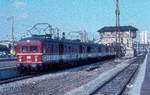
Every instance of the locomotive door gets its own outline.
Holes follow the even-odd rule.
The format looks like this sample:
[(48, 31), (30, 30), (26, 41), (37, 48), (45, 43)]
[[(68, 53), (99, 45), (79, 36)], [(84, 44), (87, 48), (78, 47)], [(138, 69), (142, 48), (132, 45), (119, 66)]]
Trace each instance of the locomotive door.
[(59, 55), (65, 54), (64, 53), (64, 45), (63, 44), (59, 44)]

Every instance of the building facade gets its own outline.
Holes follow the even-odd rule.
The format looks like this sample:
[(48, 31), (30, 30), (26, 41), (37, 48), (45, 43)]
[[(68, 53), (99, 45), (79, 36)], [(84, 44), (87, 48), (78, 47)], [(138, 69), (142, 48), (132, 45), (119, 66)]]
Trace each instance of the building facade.
[[(106, 26), (98, 30), (100, 36), (99, 43), (104, 44), (110, 44), (114, 43), (118, 42), (116, 43), (121, 43), (124, 47), (126, 49), (126, 53), (125, 56), (128, 57), (133, 57), (135, 55), (134, 40), (136, 37), (136, 33), (138, 30), (138, 29), (132, 26), (120, 26), (119, 28), (115, 26)], [(119, 33), (117, 32), (115, 31), (119, 31)]]
[[(98, 30), (100, 37), (99, 43), (106, 44), (117, 43), (115, 42), (119, 43), (119, 42), (123, 44), (126, 48), (133, 48), (133, 41), (136, 37), (136, 32), (138, 29), (132, 26), (121, 26), (118, 28), (115, 26), (107, 26), (105, 27), (104, 27)], [(119, 38), (119, 33), (115, 31), (119, 31), (118, 30), (120, 31), (120, 41)]]

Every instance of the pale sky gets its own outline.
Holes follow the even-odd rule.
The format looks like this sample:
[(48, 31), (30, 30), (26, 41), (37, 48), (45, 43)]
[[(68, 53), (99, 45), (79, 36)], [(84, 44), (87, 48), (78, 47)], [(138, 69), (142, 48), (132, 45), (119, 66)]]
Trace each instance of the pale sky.
[[(73, 31), (86, 30), (89, 34), (90, 40), (94, 37), (97, 39), (99, 35), (96, 31), (104, 26), (110, 26), (115, 25), (115, 0), (0, 0), (0, 36), (1, 34), (0, 40), (5, 39), (10, 39), (11, 37), (11, 20), (8, 20), (9, 17), (14, 16), (15, 18), (15, 36), (18, 40), (21, 37), (22, 33), (27, 32), (26, 30), (30, 29), (34, 24), (44, 22), (48, 23), (55, 27), (59, 28), (61, 32), (68, 32)], [(120, 0), (121, 20), (121, 25), (131, 25), (139, 29), (139, 31), (150, 31), (150, 11), (149, 13), (150, 7), (150, 0)]]

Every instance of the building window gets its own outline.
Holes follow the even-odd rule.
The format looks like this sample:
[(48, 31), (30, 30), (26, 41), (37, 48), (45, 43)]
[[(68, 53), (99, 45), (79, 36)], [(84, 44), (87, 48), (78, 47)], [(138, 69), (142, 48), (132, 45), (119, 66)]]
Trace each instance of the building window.
[(123, 38), (121, 38), (121, 43), (123, 43)]
[(127, 47), (129, 47), (129, 40), (127, 38)]

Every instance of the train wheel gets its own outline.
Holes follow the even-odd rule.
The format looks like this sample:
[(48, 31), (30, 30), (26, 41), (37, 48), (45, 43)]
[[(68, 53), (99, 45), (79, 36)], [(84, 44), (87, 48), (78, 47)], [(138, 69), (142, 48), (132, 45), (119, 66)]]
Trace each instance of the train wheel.
[(39, 68), (40, 71), (43, 71), (44, 69), (43, 65), (42, 64)]
[(19, 64), (17, 67), (17, 72), (20, 74), (25, 72), (26, 70), (24, 66)]
[(37, 66), (33, 68), (34, 73), (35, 72), (39, 72), (43, 71), (43, 65), (38, 66), (40, 65), (37, 65)]

